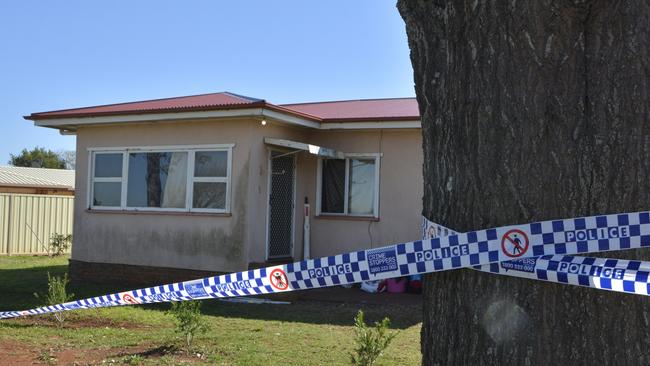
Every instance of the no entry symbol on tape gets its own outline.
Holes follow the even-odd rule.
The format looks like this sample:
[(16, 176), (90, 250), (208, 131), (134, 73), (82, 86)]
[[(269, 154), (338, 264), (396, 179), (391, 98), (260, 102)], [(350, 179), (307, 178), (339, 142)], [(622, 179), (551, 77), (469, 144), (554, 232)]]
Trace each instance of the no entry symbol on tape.
[(270, 274), (269, 279), (271, 284), (275, 289), (280, 290), (286, 290), (288, 287), (288, 280), (285, 272), (281, 269), (278, 268), (273, 270)]
[(527, 252), (529, 245), (529, 241), (528, 237), (524, 231), (517, 229), (513, 229), (508, 231), (503, 235), (501, 243), (502, 250), (505, 255), (512, 258), (516, 258), (521, 256)]
[(125, 303), (130, 304), (140, 304), (140, 302), (134, 297), (131, 294), (127, 293), (123, 293), (121, 296), (122, 299)]

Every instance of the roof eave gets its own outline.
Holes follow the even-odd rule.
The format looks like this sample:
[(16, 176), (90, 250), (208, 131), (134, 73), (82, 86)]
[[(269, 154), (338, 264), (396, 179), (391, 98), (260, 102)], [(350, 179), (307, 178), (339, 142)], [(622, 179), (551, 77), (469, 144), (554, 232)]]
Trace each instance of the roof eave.
[(325, 130), (366, 130), (397, 129), (401, 129), (405, 130), (409, 129), (420, 129), (422, 128), (420, 119), (415, 119), (411, 120), (379, 120), (357, 121), (335, 122), (325, 122), (321, 123), (320, 129)]
[(53, 114), (49, 112), (43, 112), (33, 113), (27, 116), (23, 116), (24, 119), (33, 121), (40, 120), (71, 118), (82, 118), (112, 116), (139, 115), (170, 113), (193, 112), (241, 109), (266, 107), (269, 104), (263, 101), (250, 103), (232, 104), (220, 106), (201, 106), (193, 107), (171, 108), (154, 110), (150, 109), (145, 109), (129, 111), (111, 112), (101, 112), (73, 113), (59, 113)]
[(46, 185), (28, 184), (12, 183), (0, 182), (0, 187), (6, 187), (25, 188), (29, 188), (52, 189), (64, 189), (70, 191), (75, 191), (74, 187), (62, 185)]
[(25, 116), (27, 120), (31, 120), (37, 126), (69, 130), (73, 130), (82, 125), (112, 124), (159, 121), (176, 121), (198, 119), (225, 118), (251, 117), (256, 118), (269, 118), (292, 125), (296, 125), (304, 127), (319, 128), (321, 119), (301, 113), (293, 113), (287, 109), (264, 103), (252, 103), (242, 107), (186, 109), (157, 111), (140, 111), (136, 113), (111, 113), (65, 116), (60, 115), (43, 117), (38, 115)]
[(137, 111), (125, 113), (107, 113), (82, 115), (78, 114), (70, 115), (44, 116), (33, 114), (24, 118), (31, 121), (37, 126), (52, 128), (73, 133), (79, 126), (88, 125), (167, 121), (177, 121), (199, 119), (232, 118), (248, 117), (257, 118), (267, 118), (285, 124), (317, 129), (348, 129), (421, 128), (420, 118), (416, 116), (352, 118), (333, 118), (323, 119), (307, 114), (264, 102), (257, 102), (235, 107), (221, 108), (209, 108), (181, 109), (158, 111)]
[(391, 121), (419, 121), (421, 116), (399, 116), (377, 117), (371, 117), (349, 118), (325, 118), (321, 121), (324, 123), (335, 123), (358, 122), (368, 122)]

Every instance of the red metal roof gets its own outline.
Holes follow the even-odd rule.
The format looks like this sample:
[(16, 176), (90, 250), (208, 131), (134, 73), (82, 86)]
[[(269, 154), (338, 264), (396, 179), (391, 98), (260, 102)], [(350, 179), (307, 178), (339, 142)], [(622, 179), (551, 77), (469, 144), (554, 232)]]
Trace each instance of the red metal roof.
[(419, 119), (419, 110), (416, 98), (395, 98), (393, 99), (379, 99), (357, 100), (288, 104), (283, 104), (282, 107), (292, 110), (316, 116), (327, 122), (344, 121), (379, 120), (415, 120)]
[(399, 120), (414, 120), (419, 119), (419, 112), (416, 98), (377, 99), (306, 103), (277, 105), (269, 103), (262, 99), (248, 97), (227, 92), (217, 93), (170, 98), (123, 103), (53, 111), (33, 113), (25, 118), (31, 120), (90, 117), (115, 115), (199, 111), (262, 107), (320, 122), (374, 121)]
[(74, 117), (82, 117), (104, 115), (108, 115), (161, 112), (173, 112), (189, 110), (202, 110), (230, 108), (253, 107), (264, 104), (265, 100), (248, 97), (226, 92), (216, 93), (169, 98), (123, 103), (44, 112), (35, 113), (31, 114), (29, 119)]

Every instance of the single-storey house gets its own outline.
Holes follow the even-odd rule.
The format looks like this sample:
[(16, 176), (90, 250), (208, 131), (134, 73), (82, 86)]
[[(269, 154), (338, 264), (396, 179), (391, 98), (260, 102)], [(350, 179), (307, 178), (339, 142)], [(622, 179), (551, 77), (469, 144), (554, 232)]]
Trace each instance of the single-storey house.
[(276, 105), (263, 100), (224, 92), (208, 94), (35, 113), (25, 117), (40, 126), (58, 129), (63, 133), (77, 135), (77, 172), (73, 248), (70, 264), (71, 278), (91, 280), (153, 281), (243, 270), (273, 262), (297, 260), (380, 246), (402, 240), (413, 240), (419, 237), (422, 189), (421, 125), (417, 101), (413, 98), (357, 100)]
[(75, 188), (75, 170), (54, 169), (25, 167), (7, 166), (0, 166), (0, 193), (38, 194), (45, 195), (58, 195), (73, 196)]

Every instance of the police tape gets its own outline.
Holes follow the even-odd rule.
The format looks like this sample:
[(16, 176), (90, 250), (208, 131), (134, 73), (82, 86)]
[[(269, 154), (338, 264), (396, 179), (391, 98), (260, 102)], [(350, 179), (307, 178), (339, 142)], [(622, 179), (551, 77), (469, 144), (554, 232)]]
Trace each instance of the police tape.
[[(650, 271), (650, 262), (644, 261), (603, 258), (598, 258), (564, 255), (545, 255), (545, 256), (517, 259), (495, 263), (477, 265), (470, 268), (480, 271), (515, 277), (538, 280), (562, 284), (567, 284), (611, 291), (643, 295), (650, 295), (650, 285), (648, 278)], [(423, 217), (422, 226), (422, 238), (427, 239), (458, 234), (456, 231), (430, 221)], [(567, 234), (571, 240), (575, 234), (582, 238), (598, 236), (598, 232), (584, 230), (577, 233)], [(612, 228), (610, 235), (616, 236), (627, 235), (627, 231), (622, 231)]]
[[(650, 212), (640, 212), (546, 221), (481, 230), (404, 243), (264, 268), (123, 292), (27, 310), (0, 312), (0, 319), (57, 312), (77, 309), (240, 296), (269, 294), (347, 284), (462, 268), (496, 264), (500, 262), (537, 257), (548, 258), (549, 264), (554, 256), (568, 256), (580, 253), (633, 249), (650, 247)], [(635, 293), (648, 295), (648, 270), (639, 266), (633, 279), (624, 272), (623, 277), (634, 284)]]

